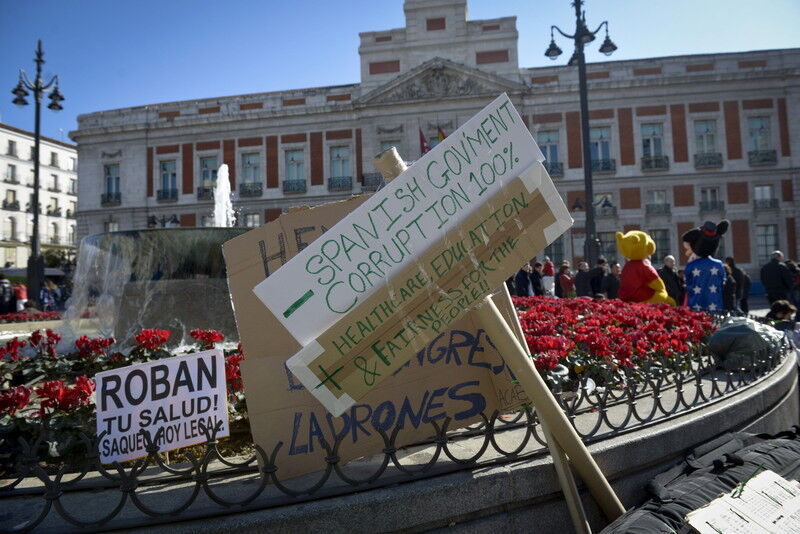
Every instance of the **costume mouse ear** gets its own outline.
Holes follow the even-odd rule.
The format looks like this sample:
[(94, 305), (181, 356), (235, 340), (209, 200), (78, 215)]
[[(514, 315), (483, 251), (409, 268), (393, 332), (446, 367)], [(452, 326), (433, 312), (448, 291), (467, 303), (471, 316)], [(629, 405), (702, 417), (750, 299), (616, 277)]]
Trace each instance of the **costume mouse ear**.
[(729, 226), (729, 221), (724, 219), (718, 223), (717, 226), (717, 235), (720, 236), (726, 233), (727, 230)]
[(700, 231), (697, 227), (685, 233), (682, 237), (682, 241), (692, 244), (696, 242), (700, 235)]

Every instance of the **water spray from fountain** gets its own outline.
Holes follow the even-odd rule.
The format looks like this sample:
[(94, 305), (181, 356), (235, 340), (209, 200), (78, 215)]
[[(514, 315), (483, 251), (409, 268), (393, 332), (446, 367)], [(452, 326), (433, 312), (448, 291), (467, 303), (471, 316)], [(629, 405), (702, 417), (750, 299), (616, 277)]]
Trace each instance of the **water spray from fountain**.
[(228, 166), (227, 164), (222, 164), (218, 171), (216, 185), (214, 191), (214, 226), (227, 228), (235, 226), (235, 213), (232, 205)]

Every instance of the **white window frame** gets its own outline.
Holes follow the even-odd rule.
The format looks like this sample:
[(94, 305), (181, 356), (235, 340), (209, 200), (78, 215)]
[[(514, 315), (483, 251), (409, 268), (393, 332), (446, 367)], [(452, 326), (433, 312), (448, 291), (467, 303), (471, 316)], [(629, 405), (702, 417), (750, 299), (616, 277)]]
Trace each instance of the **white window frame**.
[[(241, 183), (246, 183), (250, 184), (263, 182), (263, 173), (262, 169), (263, 161), (263, 156), (261, 152), (257, 150), (242, 150), (239, 153)], [(246, 163), (245, 158), (253, 157), (254, 155), (256, 160), (255, 164)]]
[[(756, 255), (760, 264), (766, 263), (770, 258), (773, 251), (779, 249), (779, 238), (780, 240), (778, 224), (758, 224), (755, 228)], [(770, 236), (773, 232), (767, 232), (768, 229), (774, 230), (774, 239), (775, 240), (768, 242), (763, 239)]]
[[(161, 191), (178, 190), (177, 175), (177, 161), (174, 159), (167, 159), (163, 160), (159, 160), (159, 164), (158, 168), (159, 172), (160, 187)], [(167, 165), (172, 163), (172, 172), (170, 173), (169, 169), (165, 169), (165, 165)]]
[[(216, 184), (217, 176), (220, 165), (220, 159), (218, 151), (211, 153), (202, 153), (198, 154), (198, 178), (200, 187), (210, 188), (214, 188)], [(204, 167), (204, 162), (209, 159), (214, 158), (216, 163), (213, 167)]]
[[(106, 163), (104, 166), (104, 189), (106, 194), (111, 195), (120, 193), (120, 171), (121, 165), (118, 163)], [(116, 166), (116, 174), (111, 173), (108, 171)]]
[[(696, 154), (710, 154), (717, 153), (717, 122), (716, 118), (698, 118), (693, 120), (693, 129)], [(713, 125), (711, 130), (707, 129), (701, 132), (698, 131), (698, 125), (701, 123), (709, 123)]]
[[(757, 115), (751, 115), (746, 117), (747, 125), (747, 146), (748, 151), (766, 151), (774, 149), (774, 143), (772, 137), (772, 116), (759, 114)], [(760, 128), (756, 130), (751, 123), (757, 120), (765, 120), (767, 128), (764, 130)], [(760, 131), (761, 135), (758, 136), (758, 140), (755, 140), (753, 134), (755, 131)]]
[[(536, 137), (537, 143), (545, 158), (548, 163), (555, 164), (561, 161), (559, 152), (560, 138), (560, 133), (558, 129), (542, 129), (536, 133)], [(554, 134), (555, 138), (554, 140), (550, 139), (545, 140), (541, 137), (548, 134)], [(555, 155), (553, 155), (553, 151), (555, 151)]]
[[(660, 157), (664, 155), (664, 126), (663, 122), (641, 122), (640, 126), (641, 144), (643, 157)], [(645, 132), (646, 128), (653, 129), (646, 136)]]
[[(352, 147), (348, 144), (337, 144), (328, 146), (328, 156), (329, 170), (328, 177), (335, 178), (353, 177), (353, 166)], [(347, 157), (338, 160), (334, 160), (334, 155), (337, 150), (347, 150)], [(339, 172), (337, 174), (337, 169), (334, 167), (340, 166)], [(336, 163), (341, 161), (344, 163)]]

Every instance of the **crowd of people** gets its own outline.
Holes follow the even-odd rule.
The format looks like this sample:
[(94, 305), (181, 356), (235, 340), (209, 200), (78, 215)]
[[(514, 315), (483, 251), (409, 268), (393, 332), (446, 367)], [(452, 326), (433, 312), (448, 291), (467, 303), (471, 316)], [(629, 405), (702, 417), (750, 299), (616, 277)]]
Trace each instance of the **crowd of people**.
[[(572, 271), (570, 261), (563, 261), (557, 270), (549, 257), (545, 256), (542, 263), (535, 258), (523, 265), (519, 272), (507, 281), (511, 293), (517, 296), (589, 297), (593, 298), (614, 299), (619, 297), (621, 266), (616, 262), (609, 263), (605, 258), (600, 258), (592, 269), (585, 261), (579, 262), (576, 270)], [(781, 251), (774, 251), (770, 261), (760, 269), (760, 279), (770, 305), (778, 304), (773, 311), (779, 314), (793, 316), (795, 321), (800, 321), (800, 267), (796, 262), (786, 261)], [(736, 264), (735, 258), (729, 256), (724, 259), (725, 279), (722, 290), (724, 311), (733, 314), (747, 314), (750, 310), (748, 299), (752, 283), (750, 276)], [(666, 288), (668, 295), (678, 304), (686, 304), (687, 290), (685, 271), (677, 267), (674, 255), (665, 255), (662, 266), (656, 270)]]
[(32, 298), (28, 293), (27, 286), (21, 282), (13, 284), (0, 272), (0, 314), (25, 312), (32, 313), (37, 313), (41, 311), (58, 311), (63, 310), (68, 296), (66, 288), (60, 286), (50, 279), (45, 280), (37, 298)]

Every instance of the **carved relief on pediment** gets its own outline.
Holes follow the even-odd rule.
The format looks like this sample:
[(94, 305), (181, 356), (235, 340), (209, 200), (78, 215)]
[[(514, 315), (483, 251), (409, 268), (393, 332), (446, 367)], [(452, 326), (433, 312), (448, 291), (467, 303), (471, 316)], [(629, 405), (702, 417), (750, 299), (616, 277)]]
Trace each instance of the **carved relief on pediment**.
[(473, 78), (470, 78), (442, 67), (436, 67), (425, 72), (419, 76), (379, 97), (375, 102), (383, 103), (471, 95), (492, 92), (493, 89), (479, 82)]

